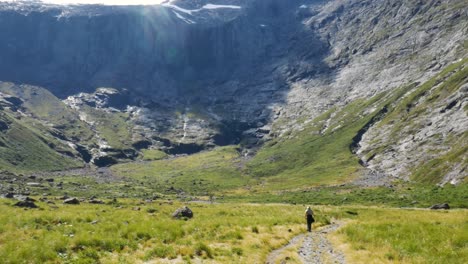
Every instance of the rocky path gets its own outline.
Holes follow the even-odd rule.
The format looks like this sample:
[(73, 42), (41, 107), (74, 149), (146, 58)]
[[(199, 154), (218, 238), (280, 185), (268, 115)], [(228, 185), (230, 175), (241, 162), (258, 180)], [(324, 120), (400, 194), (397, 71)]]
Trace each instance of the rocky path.
[(343, 253), (334, 249), (332, 245), (325, 236), (329, 233), (336, 231), (341, 225), (338, 223), (334, 223), (325, 227), (306, 234), (301, 234), (295, 237), (286, 245), (278, 249), (271, 252), (266, 261), (267, 264), (280, 263), (288, 263), (287, 259), (279, 259), (283, 252), (291, 248), (298, 248), (297, 254), (299, 255), (299, 258), (302, 263), (321, 264), (345, 264), (346, 262)]

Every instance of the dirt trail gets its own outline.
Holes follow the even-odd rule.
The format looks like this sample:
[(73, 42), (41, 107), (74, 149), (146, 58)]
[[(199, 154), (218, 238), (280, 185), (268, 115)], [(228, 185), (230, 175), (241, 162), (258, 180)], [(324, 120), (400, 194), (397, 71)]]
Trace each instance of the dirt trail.
[(278, 249), (271, 252), (266, 261), (267, 264), (282, 263), (288, 263), (287, 259), (279, 259), (282, 253), (291, 248), (298, 248), (297, 254), (299, 255), (299, 258), (302, 263), (321, 264), (327, 264), (331, 263), (335, 264), (345, 264), (346, 262), (343, 253), (334, 249), (332, 245), (326, 237), (326, 234), (336, 231), (342, 224), (334, 223), (318, 230), (314, 230), (310, 233), (305, 234), (301, 234), (295, 237), (286, 245)]

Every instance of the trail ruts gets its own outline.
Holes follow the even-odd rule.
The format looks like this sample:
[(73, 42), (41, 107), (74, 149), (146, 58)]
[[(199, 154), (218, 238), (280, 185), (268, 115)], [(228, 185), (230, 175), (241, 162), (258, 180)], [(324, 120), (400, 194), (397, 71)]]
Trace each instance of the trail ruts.
[(267, 264), (282, 263), (288, 263), (288, 259), (280, 259), (282, 253), (291, 248), (298, 248), (297, 252), (299, 259), (302, 263), (321, 264), (327, 264), (331, 263), (344, 264), (346, 263), (343, 253), (335, 249), (326, 237), (326, 234), (337, 230), (341, 225), (337, 223), (334, 223), (318, 230), (314, 230), (310, 233), (305, 234), (301, 234), (291, 239), (288, 244), (278, 249), (271, 252), (267, 258), (266, 262)]

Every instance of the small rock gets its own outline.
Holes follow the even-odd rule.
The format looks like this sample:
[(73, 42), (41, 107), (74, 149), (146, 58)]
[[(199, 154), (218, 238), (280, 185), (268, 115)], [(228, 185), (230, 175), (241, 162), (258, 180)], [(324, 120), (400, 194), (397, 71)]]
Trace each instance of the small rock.
[(80, 204), (80, 201), (76, 198), (71, 198), (64, 200), (63, 204), (64, 203), (65, 204), (76, 204), (74, 205)]
[(92, 199), (88, 201), (90, 202), (88, 203), (95, 204), (104, 204), (104, 202), (102, 200)]
[(191, 209), (190, 209), (186, 206), (183, 207), (178, 209), (174, 212), (172, 216), (175, 218), (179, 218), (184, 217), (191, 218), (193, 217), (193, 213)]
[(450, 209), (449, 205), (446, 203), (442, 203), (444, 204), (436, 204), (431, 206), (430, 209), (435, 210), (445, 209), (446, 210)]

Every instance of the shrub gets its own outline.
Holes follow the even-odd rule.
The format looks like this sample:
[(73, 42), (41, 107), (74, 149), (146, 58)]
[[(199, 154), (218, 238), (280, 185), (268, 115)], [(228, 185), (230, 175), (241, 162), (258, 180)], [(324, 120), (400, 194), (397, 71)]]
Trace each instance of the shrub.
[(213, 258), (213, 253), (211, 248), (205, 244), (201, 242), (197, 244), (195, 248), (195, 253), (196, 255), (201, 256), (206, 255), (206, 257), (211, 258)]
[(259, 232), (259, 231), (258, 227), (254, 226), (253, 228), (252, 226), (252, 232), (258, 234)]
[(149, 213), (153, 213), (157, 212), (157, 209), (153, 208), (148, 208), (146, 211)]
[(232, 253), (235, 255), (238, 255), (239, 256), (243, 255), (243, 249), (235, 247), (232, 249)]

